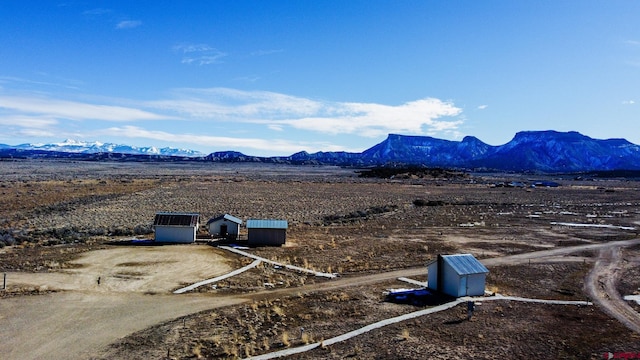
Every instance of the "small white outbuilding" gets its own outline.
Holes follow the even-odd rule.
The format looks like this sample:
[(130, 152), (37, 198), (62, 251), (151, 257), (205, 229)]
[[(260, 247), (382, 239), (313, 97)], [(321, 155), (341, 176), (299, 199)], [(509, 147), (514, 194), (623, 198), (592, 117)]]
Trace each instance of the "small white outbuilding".
[(242, 224), (242, 220), (229, 214), (225, 214), (209, 219), (207, 223), (208, 228), (211, 235), (233, 239), (237, 239), (240, 232), (240, 227)]
[(485, 291), (486, 276), (489, 272), (487, 268), (481, 263), (471, 254), (455, 254), (453, 255), (440, 255), (434, 260), (427, 264), (428, 270), (428, 288), (454, 297), (471, 296), (483, 296)]
[(199, 226), (199, 214), (193, 213), (182, 213), (160, 212), (155, 215), (153, 227), (155, 232), (154, 242), (171, 243), (193, 243), (196, 239), (197, 230)]

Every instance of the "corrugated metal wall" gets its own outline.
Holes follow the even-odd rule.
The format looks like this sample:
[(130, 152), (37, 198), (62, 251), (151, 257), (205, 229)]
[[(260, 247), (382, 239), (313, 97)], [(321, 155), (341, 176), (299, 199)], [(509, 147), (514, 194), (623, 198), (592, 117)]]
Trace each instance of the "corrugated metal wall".
[(285, 244), (286, 238), (286, 230), (282, 229), (267, 229), (253, 228), (248, 230), (248, 241), (249, 245), (263, 245), (280, 246)]
[(196, 235), (196, 227), (187, 227), (159, 226), (155, 226), (155, 241), (158, 242), (183, 243), (191, 243), (195, 241)]

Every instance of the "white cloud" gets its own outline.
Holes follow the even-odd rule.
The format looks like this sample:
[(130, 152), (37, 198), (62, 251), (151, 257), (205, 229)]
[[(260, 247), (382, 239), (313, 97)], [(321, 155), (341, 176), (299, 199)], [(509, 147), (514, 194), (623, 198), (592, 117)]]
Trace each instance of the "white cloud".
[(142, 26), (142, 22), (137, 20), (123, 20), (125, 21), (121, 21), (116, 24), (116, 29), (127, 29), (139, 27), (141, 24)]
[(251, 83), (256, 82), (262, 78), (258, 76), (241, 76), (243, 77), (238, 77), (233, 80), (238, 81), (249, 82)]
[(12, 142), (17, 138), (37, 138), (59, 136), (61, 131), (55, 127), (59, 124), (57, 119), (45, 116), (4, 115), (0, 115), (0, 125), (3, 130), (0, 137), (4, 139), (3, 141)]
[(100, 105), (41, 97), (29, 96), (0, 96), (0, 109), (12, 112), (14, 116), (29, 114), (39, 114), (51, 118), (79, 120), (131, 121), (134, 120), (152, 120), (167, 119), (169, 117), (134, 108), (109, 105)]
[(320, 101), (264, 91), (244, 91), (222, 88), (210, 89), (179, 89), (174, 94), (174, 99), (157, 101), (146, 103), (149, 107), (172, 111), (192, 117), (260, 124), (273, 128), (275, 126), (282, 128), (286, 126), (297, 129), (332, 134), (352, 134), (367, 137), (374, 137), (390, 133), (421, 134), (456, 130), (463, 121), (459, 119), (442, 119), (458, 116), (463, 111), (452, 103), (433, 98), (427, 98), (408, 102), (396, 106), (371, 103), (353, 103)]
[(478, 110), (483, 110), (489, 107), (487, 106), (489, 105), (484, 104), (477, 107)]
[(623, 103), (621, 104), (626, 105), (631, 105), (635, 104), (635, 101), (633, 100), (626, 100), (621, 102)]
[(36, 117), (24, 116), (21, 115), (17, 116), (10, 116), (0, 117), (0, 125), (7, 127), (12, 126), (25, 128), (29, 128), (40, 129), (49, 128), (59, 123), (57, 119), (45, 116), (41, 117)]
[(189, 64), (206, 65), (220, 63), (220, 59), (225, 58), (228, 54), (217, 49), (216, 48), (206, 44), (181, 44), (173, 47), (173, 50), (177, 52), (182, 52), (184, 55), (181, 61), (184, 64)]
[(83, 12), (83, 15), (103, 15), (112, 13), (112, 10), (103, 8), (96, 8), (88, 10), (87, 10)]
[(279, 53), (281, 53), (285, 50), (279, 49), (273, 49), (269, 50), (259, 50), (251, 53), (252, 56), (262, 56), (274, 54)]
[(221, 59), (227, 55), (223, 53), (219, 53), (221, 54), (203, 56), (193, 57), (184, 57), (181, 61), (181, 63), (186, 64), (191, 64), (204, 65), (215, 64), (221, 62), (217, 59)]
[(147, 106), (168, 111), (173, 111), (190, 117), (250, 122), (254, 119), (283, 119), (292, 115), (299, 116), (307, 116), (319, 112), (323, 105), (312, 100), (276, 93), (260, 91), (249, 92), (225, 88), (212, 88), (210, 89), (177, 89), (171, 95), (172, 99), (147, 102)]
[(82, 84), (81, 81), (72, 79), (53, 76), (43, 72), (37, 72), (38, 75), (43, 78), (53, 78), (58, 82), (40, 81), (9, 76), (0, 76), (0, 83), (13, 84), (17, 84), (20, 86), (29, 86), (38, 87), (42, 86), (53, 87), (59, 87), (71, 89), (78, 89), (78, 86)]
[(209, 147), (213, 145), (218, 148), (227, 148), (231, 150), (241, 148), (259, 150), (274, 153), (292, 153), (305, 149), (310, 152), (325, 151), (357, 151), (346, 147), (331, 144), (324, 142), (317, 142), (313, 143), (292, 141), (279, 139), (241, 138), (211, 136), (207, 135), (185, 134), (168, 133), (163, 131), (149, 130), (134, 126), (125, 126), (121, 127), (114, 127), (102, 130), (97, 133), (104, 135), (128, 138), (144, 138), (159, 141), (173, 142), (184, 146), (184, 144), (191, 144)]
[(179, 51), (184, 53), (199, 52), (203, 52), (210, 51), (214, 50), (217, 51), (216, 49), (206, 44), (181, 44), (173, 47), (174, 51)]

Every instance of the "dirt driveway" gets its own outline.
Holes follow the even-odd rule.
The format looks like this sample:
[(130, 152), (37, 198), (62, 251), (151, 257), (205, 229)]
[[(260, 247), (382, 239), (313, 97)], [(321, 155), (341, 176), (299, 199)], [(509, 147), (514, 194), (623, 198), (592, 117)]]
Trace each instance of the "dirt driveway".
[(100, 292), (111, 292), (168, 293), (173, 289), (180, 286), (223, 274), (233, 270), (226, 262), (223, 251), (207, 245), (194, 245), (141, 246), (115, 246), (108, 249), (93, 251), (83, 254), (81, 258), (70, 263), (70, 268), (50, 273), (8, 273), (9, 284), (28, 286), (44, 290), (66, 290)]
[(220, 250), (204, 245), (176, 245), (172, 246), (161, 246), (117, 247), (89, 252), (71, 264), (73, 268), (51, 273), (8, 273), (8, 288), (21, 287), (60, 291), (40, 296), (7, 298), (0, 300), (0, 323), (2, 327), (2, 338), (0, 342), (0, 357), (4, 359), (86, 359), (97, 350), (119, 338), (157, 323), (214, 307), (231, 305), (245, 300), (193, 295), (171, 296), (171, 290), (184, 284), (223, 274), (231, 270)]

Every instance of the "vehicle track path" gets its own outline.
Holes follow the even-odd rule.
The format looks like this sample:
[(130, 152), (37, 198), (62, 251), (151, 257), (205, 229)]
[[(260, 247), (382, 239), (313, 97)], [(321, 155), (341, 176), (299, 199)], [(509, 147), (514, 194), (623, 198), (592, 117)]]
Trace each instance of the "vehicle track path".
[(640, 314), (633, 309), (622, 297), (617, 290), (617, 284), (620, 278), (623, 265), (620, 246), (613, 246), (600, 249), (598, 258), (595, 263), (585, 282), (585, 290), (597, 305), (603, 309), (606, 313), (619, 321), (627, 327), (640, 335)]

